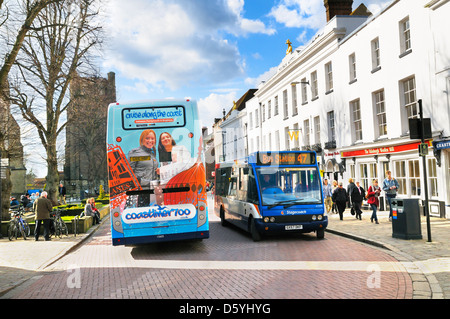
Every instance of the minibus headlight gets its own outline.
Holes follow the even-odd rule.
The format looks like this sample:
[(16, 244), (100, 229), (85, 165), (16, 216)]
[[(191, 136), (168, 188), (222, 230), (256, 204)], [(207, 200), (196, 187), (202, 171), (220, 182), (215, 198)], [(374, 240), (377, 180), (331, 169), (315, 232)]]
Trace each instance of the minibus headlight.
[(312, 219), (314, 222), (317, 218), (316, 215), (312, 215)]
[(271, 223), (275, 222), (275, 217), (271, 217), (270, 220), (270, 222), (273, 222)]
[(318, 215), (318, 219), (319, 221), (322, 220), (323, 216), (322, 215)]
[(265, 217), (264, 220), (265, 223), (268, 223), (269, 221), (269, 217)]

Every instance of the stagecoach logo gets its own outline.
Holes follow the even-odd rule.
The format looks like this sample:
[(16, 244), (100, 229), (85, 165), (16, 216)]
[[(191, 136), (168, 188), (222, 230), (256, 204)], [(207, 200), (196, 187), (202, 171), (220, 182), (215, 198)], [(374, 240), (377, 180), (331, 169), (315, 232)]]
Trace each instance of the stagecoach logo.
[(170, 221), (188, 219), (193, 219), (196, 215), (196, 209), (194, 205), (190, 204), (183, 204), (181, 205), (155, 206), (138, 208), (131, 208), (125, 209), (122, 215), (122, 221), (127, 224), (131, 224), (153, 222)]
[(305, 210), (301, 211), (297, 211), (287, 210), (285, 211), (281, 211), (281, 215), (291, 215), (306, 214), (306, 211)]

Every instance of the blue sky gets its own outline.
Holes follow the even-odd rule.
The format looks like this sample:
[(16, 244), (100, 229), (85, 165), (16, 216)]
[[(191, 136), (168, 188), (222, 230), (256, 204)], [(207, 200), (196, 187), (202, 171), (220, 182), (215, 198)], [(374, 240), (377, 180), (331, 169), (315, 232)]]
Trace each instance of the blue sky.
[[(135, 100), (171, 98), (189, 98), (198, 100), (202, 123), (210, 132), (215, 117), (222, 117), (222, 109), (228, 111), (232, 106), (247, 90), (257, 87), (261, 80), (266, 80), (268, 75), (281, 63), (286, 51), (286, 40), (290, 39), (294, 48), (304, 45), (326, 24), (326, 15), (323, 0), (116, 0), (104, 0), (100, 11), (104, 14), (104, 31), (107, 36), (99, 64), (100, 71), (105, 78), (110, 70), (116, 73), (117, 100), (121, 102)], [(42, 150), (27, 149), (27, 168), (32, 170), (39, 177), (44, 177), (46, 173), (45, 160), (34, 154), (44, 154)], [(353, 0), (353, 10), (363, 2), (372, 13), (377, 13), (392, 0)], [(59, 153), (64, 151), (64, 135), (60, 139)]]
[[(203, 124), (210, 130), (215, 117), (221, 117), (223, 107), (228, 111), (231, 107), (234, 100), (238, 100), (248, 89), (255, 88), (271, 69), (279, 65), (284, 56), (287, 46), (285, 42), (289, 38), (295, 48), (305, 44), (321, 28), (326, 24), (326, 14), (322, 0), (129, 0), (108, 0), (106, 9), (107, 21), (105, 29), (109, 35), (101, 67), (104, 77), (109, 70), (116, 72), (117, 101), (168, 98), (183, 98), (188, 97), (197, 100), (201, 111)], [(368, 0), (363, 2), (374, 14), (390, 1), (384, 0)], [(354, 0), (353, 10), (364, 1)]]

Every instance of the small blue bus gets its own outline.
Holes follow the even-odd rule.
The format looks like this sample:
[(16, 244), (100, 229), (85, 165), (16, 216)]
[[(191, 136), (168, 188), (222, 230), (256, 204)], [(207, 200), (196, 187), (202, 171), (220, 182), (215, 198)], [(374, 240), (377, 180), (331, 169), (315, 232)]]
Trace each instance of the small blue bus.
[(328, 222), (324, 204), (320, 174), (315, 152), (291, 151), (281, 152), (258, 152), (250, 154), (246, 159), (225, 163), (217, 163), (215, 169), (215, 197), (214, 201), (215, 213), (221, 220), (222, 225), (229, 223), (233, 224), (251, 233), (253, 240), (258, 242), (265, 234), (276, 233), (288, 233), (295, 232), (302, 233), (315, 232), (319, 239), (323, 238)]

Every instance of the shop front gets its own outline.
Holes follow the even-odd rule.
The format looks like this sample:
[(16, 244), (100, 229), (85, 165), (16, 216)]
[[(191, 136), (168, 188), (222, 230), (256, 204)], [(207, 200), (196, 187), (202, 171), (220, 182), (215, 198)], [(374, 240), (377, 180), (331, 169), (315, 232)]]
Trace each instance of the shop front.
[[(401, 198), (416, 198), (423, 200), (425, 197), (423, 189), (423, 163), (418, 151), (420, 141), (402, 140), (398, 140), (383, 144), (366, 144), (344, 149), (341, 152), (341, 158), (345, 160), (346, 164), (346, 179), (351, 178), (359, 182), (366, 191), (371, 184), (373, 180), (377, 178), (380, 187), (386, 176), (386, 171), (390, 170), (393, 177), (399, 182), (399, 188), (397, 196)], [(444, 217), (445, 213), (445, 197), (444, 190), (440, 184), (447, 183), (445, 176), (439, 168), (436, 158), (431, 150), (426, 157), (428, 192), (430, 214), (436, 216)], [(387, 209), (384, 192), (382, 192), (380, 199), (380, 209), (383, 210)], [(426, 142), (430, 151), (433, 145), (431, 140)]]

